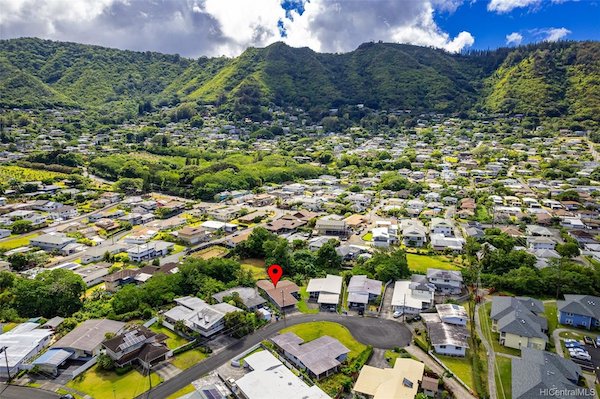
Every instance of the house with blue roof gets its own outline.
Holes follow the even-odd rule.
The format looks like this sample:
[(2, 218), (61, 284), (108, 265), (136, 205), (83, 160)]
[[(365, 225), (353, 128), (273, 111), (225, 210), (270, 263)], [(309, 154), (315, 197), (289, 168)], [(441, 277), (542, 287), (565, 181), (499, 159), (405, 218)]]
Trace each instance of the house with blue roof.
[(564, 301), (557, 301), (558, 319), (561, 324), (582, 328), (591, 329), (600, 327), (600, 297), (585, 295), (579, 295), (567, 294)]

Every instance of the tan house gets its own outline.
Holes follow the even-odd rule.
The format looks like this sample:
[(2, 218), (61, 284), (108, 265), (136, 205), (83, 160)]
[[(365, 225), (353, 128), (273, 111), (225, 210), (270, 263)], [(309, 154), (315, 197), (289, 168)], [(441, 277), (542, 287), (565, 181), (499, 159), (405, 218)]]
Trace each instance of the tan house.
[(183, 241), (189, 244), (195, 244), (200, 242), (207, 241), (209, 237), (209, 235), (207, 231), (200, 227), (195, 227), (187, 226), (182, 228), (182, 229), (178, 231), (178, 237)]
[(370, 399), (414, 399), (419, 388), (420, 383), (423, 379), (424, 369), (424, 363), (408, 358), (397, 358), (393, 368), (386, 368), (382, 369), (366, 365), (361, 370), (352, 392), (359, 398)]

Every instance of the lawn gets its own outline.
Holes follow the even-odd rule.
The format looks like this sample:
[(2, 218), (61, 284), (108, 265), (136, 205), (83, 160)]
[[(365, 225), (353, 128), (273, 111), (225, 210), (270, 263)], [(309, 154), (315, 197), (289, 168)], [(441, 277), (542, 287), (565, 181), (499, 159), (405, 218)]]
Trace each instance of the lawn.
[(552, 332), (558, 327), (557, 308), (556, 301), (550, 302), (544, 302), (545, 314), (546, 318), (548, 322), (548, 335), (552, 337)]
[(190, 341), (180, 336), (167, 328), (163, 326), (159, 323), (155, 323), (149, 328), (153, 331), (157, 333), (161, 333), (167, 336), (166, 344), (169, 349), (174, 349), (186, 344)]
[(472, 369), (472, 365), (469, 354), (467, 357), (458, 357), (450, 356), (436, 355), (452, 372), (454, 374), (466, 384), (474, 390), (474, 385)]
[(180, 390), (169, 396), (165, 399), (177, 399), (184, 395), (191, 393), (196, 391), (196, 388), (191, 384), (190, 384)]
[(499, 334), (492, 331), (491, 326), (492, 326), (492, 322), (489, 316), (490, 314), (492, 302), (488, 302), (479, 308), (479, 315), (481, 323), (482, 331), (488, 341), (492, 345), (495, 352), (500, 353), (504, 353), (515, 356), (520, 356), (520, 350), (503, 346), (499, 342)]
[[(68, 382), (66, 386), (97, 398), (130, 399), (146, 391), (150, 388), (148, 377), (143, 375), (136, 370), (132, 370), (124, 375), (120, 376), (113, 372), (100, 371), (96, 365), (72, 381)], [(153, 387), (162, 382), (159, 376), (152, 372), (151, 378)]]
[(0, 242), (0, 249), (9, 250), (29, 245), (30, 239), (37, 237), (40, 233), (33, 233), (26, 235), (20, 235), (9, 237), (1, 241)]
[(40, 181), (50, 179), (64, 179), (68, 177), (68, 175), (62, 173), (39, 169), (33, 169), (12, 165), (6, 165), (4, 166), (0, 166), (0, 179), (5, 182), (7, 182), (14, 179), (20, 182), (35, 181)]
[(241, 267), (245, 270), (249, 270), (252, 274), (253, 278), (258, 279), (256, 280), (265, 279), (268, 277), (265, 268), (264, 260), (260, 259), (250, 258), (249, 259), (245, 259), (241, 261)]
[(197, 252), (196, 252), (191, 255), (192, 257), (204, 259), (208, 259), (216, 257), (222, 257), (228, 253), (228, 249), (218, 246), (213, 246)]
[(181, 353), (177, 355), (171, 360), (171, 364), (180, 369), (184, 370), (198, 363), (208, 357), (208, 355), (202, 352), (198, 349), (192, 349), (185, 352)]
[(86, 298), (90, 296), (96, 291), (105, 289), (105, 283), (100, 283), (88, 288), (87, 288), (84, 295)]
[(349, 349), (348, 359), (351, 360), (357, 357), (360, 353), (366, 349), (366, 345), (356, 341), (347, 328), (339, 324), (331, 322), (308, 322), (283, 329), (279, 332), (282, 333), (293, 332), (306, 342), (308, 342), (325, 335), (332, 337), (338, 340)]
[(308, 307), (307, 300), (308, 302), (309, 295), (306, 291), (306, 286), (302, 286), (299, 291), (300, 297), (301, 299), (298, 301), (297, 306), (298, 310), (303, 313), (315, 314), (319, 312), (318, 308), (313, 309)]
[(460, 268), (456, 265), (451, 262), (446, 258), (442, 256), (434, 256), (422, 255), (407, 253), (406, 255), (408, 263), (409, 268), (411, 271), (418, 272), (425, 274), (428, 268), (435, 268), (445, 270), (459, 270)]
[(373, 236), (372, 232), (369, 232), (363, 236), (362, 237), (363, 240), (366, 241), (372, 241)]
[(512, 377), (511, 372), (511, 359), (503, 356), (496, 356), (496, 364), (497, 370), (495, 370), (495, 374), (497, 393), (497, 399), (512, 399), (511, 382)]

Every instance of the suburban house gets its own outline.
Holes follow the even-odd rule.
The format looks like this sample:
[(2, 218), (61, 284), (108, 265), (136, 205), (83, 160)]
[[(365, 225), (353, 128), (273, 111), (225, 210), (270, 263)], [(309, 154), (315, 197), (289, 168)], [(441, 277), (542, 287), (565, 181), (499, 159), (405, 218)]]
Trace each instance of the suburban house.
[[(583, 388), (578, 384), (582, 374), (581, 367), (572, 361), (559, 356), (551, 352), (527, 348), (521, 349), (521, 358), (512, 358), (511, 363), (512, 387), (512, 399), (521, 399), (542, 398), (550, 395), (543, 393), (562, 392), (567, 392)], [(573, 396), (566, 394), (563, 398), (572, 397), (591, 397), (594, 395), (577, 395)]]
[(294, 333), (286, 333), (275, 336), (270, 340), (276, 345), (276, 349), (288, 360), (301, 370), (305, 371), (312, 377), (318, 380), (338, 371), (341, 363), (345, 361), (350, 350), (343, 345), (337, 340), (328, 336), (323, 336), (306, 343)]
[(129, 245), (121, 242), (117, 242), (111, 245), (102, 247), (98, 246), (89, 248), (84, 251), (81, 257), (81, 263), (86, 264), (99, 261), (103, 259), (106, 253), (113, 255), (118, 253), (127, 251)]
[(545, 333), (548, 329), (547, 320), (539, 315), (544, 313), (544, 307), (542, 302), (538, 300), (526, 297), (504, 297), (501, 296), (493, 298), (490, 317), (492, 321), (492, 331), (499, 333), (499, 340), (500, 344), (514, 349), (529, 348), (544, 350), (549, 339)]
[(465, 242), (463, 238), (457, 237), (448, 237), (442, 234), (436, 233), (432, 233), (430, 236), (431, 247), (435, 250), (438, 251), (450, 250), (456, 252), (462, 252), (463, 248)]
[(309, 280), (306, 290), (310, 295), (310, 299), (316, 300), (323, 309), (334, 311), (336, 310), (339, 303), (340, 297), (342, 290), (342, 276), (328, 275), (324, 278), (314, 278)]
[(436, 293), (437, 292), (450, 295), (459, 295), (462, 291), (462, 286), (463, 282), (462, 273), (459, 271), (446, 270), (431, 268), (427, 268), (427, 280), (435, 286)]
[(236, 292), (244, 306), (250, 311), (253, 311), (263, 307), (263, 306), (267, 301), (259, 295), (257, 288), (245, 287), (235, 287), (215, 294), (212, 296), (218, 303), (224, 302), (224, 298), (231, 297)]
[(385, 226), (377, 227), (372, 229), (372, 242), (374, 246), (379, 247), (384, 247), (386, 248), (390, 246), (398, 243), (397, 230), (397, 225), (391, 225), (389, 226)]
[(135, 283), (135, 277), (140, 273), (140, 269), (124, 269), (117, 272), (110, 274), (104, 278), (105, 286), (105, 290), (109, 292), (116, 292), (119, 287), (126, 284)]
[(177, 233), (178, 238), (187, 243), (192, 245), (209, 240), (209, 235), (207, 231), (201, 227), (195, 227), (187, 226), (180, 229)]
[(528, 247), (532, 250), (540, 250), (544, 249), (555, 250), (556, 242), (552, 238), (541, 236), (531, 236), (527, 237), (527, 241)]
[(418, 314), (422, 311), (431, 308), (434, 303), (434, 297), (435, 287), (424, 280), (424, 276), (413, 275), (413, 281), (408, 281), (404, 280), (395, 282), (391, 305), (394, 312), (399, 312), (402, 314)]
[(410, 247), (423, 247), (427, 240), (427, 231), (425, 227), (421, 221), (417, 220), (407, 219), (409, 220), (401, 220), (401, 227), (404, 245)]
[(269, 280), (260, 280), (255, 283), (258, 289), (266, 295), (270, 302), (280, 310), (285, 311), (293, 310), (299, 298), (299, 287), (294, 282), (287, 280), (282, 280), (277, 283), (277, 287), (274, 287), (273, 283)]
[(319, 235), (344, 236), (348, 235), (348, 229), (345, 220), (335, 220), (322, 218), (316, 221), (315, 229)]
[(67, 245), (72, 244), (76, 242), (75, 238), (68, 237), (64, 234), (58, 233), (47, 233), (30, 239), (30, 246), (34, 247), (38, 247), (46, 251), (60, 251), (64, 249)]
[(580, 327), (590, 329), (600, 327), (600, 297), (585, 295), (564, 294), (565, 300), (561, 300), (557, 301), (558, 317), (560, 323), (566, 325), (571, 325), (575, 327)]
[(466, 326), (467, 322), (467, 314), (466, 309), (462, 306), (454, 304), (439, 304), (435, 306), (436, 308), (437, 314), (442, 322), (455, 325)]
[(170, 249), (174, 247), (174, 243), (163, 241), (153, 241), (148, 243), (139, 245), (135, 245), (126, 250), (130, 260), (134, 262), (139, 262), (165, 256), (168, 254)]
[[(309, 386), (301, 378), (297, 376), (270, 352), (265, 350), (249, 354), (244, 360), (250, 372), (235, 381), (238, 390), (237, 394), (241, 397), (248, 399), (263, 399), (269, 397), (291, 399), (329, 399), (331, 398), (316, 385)], [(200, 397), (197, 399), (205, 399)]]
[(356, 382), (353, 388), (353, 392), (358, 398), (371, 399), (414, 399), (418, 391), (420, 383), (423, 379), (425, 365), (421, 362), (408, 358), (397, 358), (393, 368), (379, 368), (367, 365), (363, 366)]
[(164, 313), (165, 320), (163, 324), (173, 330), (177, 322), (180, 321), (184, 323), (186, 327), (200, 334), (204, 337), (209, 337), (223, 330), (225, 326), (224, 316), (229, 313), (242, 310), (227, 303), (221, 303), (214, 305), (210, 305), (204, 301), (196, 297), (186, 296), (187, 297), (175, 298), (177, 305)]
[(58, 369), (68, 361), (72, 355), (72, 352), (61, 349), (49, 349), (30, 363), (35, 367), (37, 367), (40, 371), (56, 376), (58, 375)]
[(18, 324), (14, 329), (0, 335), (0, 348), (4, 348), (4, 352), (1, 356), (0, 367), (0, 378), (7, 378), (9, 374), (14, 378), (22, 368), (23, 364), (42, 351), (45, 346), (50, 342), (53, 334), (51, 330), (38, 328), (40, 324), (29, 322)]
[(465, 357), (468, 346), (468, 338), (469, 334), (465, 325), (450, 323), (443, 321), (440, 314), (430, 313), (421, 313), (427, 328), (427, 334), (435, 352), (444, 355)]
[(116, 366), (121, 367), (136, 363), (146, 369), (166, 359), (170, 352), (164, 342), (168, 337), (163, 334), (156, 333), (143, 326), (137, 326), (103, 342), (101, 346), (105, 349), (105, 353), (114, 361)]
[(51, 346), (52, 349), (63, 349), (72, 353), (71, 357), (76, 359), (81, 358), (90, 358), (99, 354), (104, 340), (107, 333), (117, 334), (125, 327), (125, 323), (107, 319), (91, 319), (83, 322)]
[(382, 291), (382, 282), (378, 280), (370, 279), (365, 275), (353, 275), (350, 280), (347, 287), (348, 295), (348, 306), (351, 308), (360, 308), (364, 309), (367, 307), (368, 303), (374, 300), (380, 296)]
[(296, 232), (299, 227), (306, 225), (306, 221), (297, 218), (291, 215), (285, 215), (280, 218), (265, 224), (265, 228), (270, 231), (276, 234), (286, 234)]
[(430, 225), (430, 234), (440, 234), (446, 237), (454, 237), (454, 228), (452, 222), (442, 218), (432, 218)]

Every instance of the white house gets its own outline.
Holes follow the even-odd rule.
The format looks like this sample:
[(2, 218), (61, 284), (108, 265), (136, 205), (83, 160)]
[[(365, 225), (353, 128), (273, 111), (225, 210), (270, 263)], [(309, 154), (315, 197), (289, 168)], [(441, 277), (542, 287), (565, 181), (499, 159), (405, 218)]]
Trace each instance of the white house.
[(168, 254), (170, 248), (174, 247), (173, 243), (162, 241), (154, 241), (144, 244), (131, 246), (127, 251), (128, 255), (131, 261), (135, 262), (139, 262), (165, 256)]
[(463, 279), (460, 271), (442, 270), (443, 269), (427, 268), (427, 278), (429, 283), (433, 284), (437, 292), (445, 294), (456, 295), (460, 294), (462, 290), (462, 285)]
[(454, 304), (437, 304), (436, 309), (437, 313), (441, 321), (445, 323), (456, 325), (466, 326), (467, 322), (467, 314), (466, 309), (462, 306)]
[(441, 234), (445, 237), (454, 237), (454, 228), (451, 222), (445, 219), (439, 218), (432, 218), (430, 226), (430, 234)]
[(426, 242), (426, 229), (422, 222), (418, 220), (414, 219), (401, 220), (401, 225), (403, 240), (404, 245), (411, 247), (423, 247)]
[(441, 251), (449, 249), (455, 252), (462, 252), (465, 241), (463, 238), (455, 237), (448, 237), (441, 234), (430, 234), (431, 247), (437, 251)]
[(0, 335), (0, 348), (5, 346), (5, 353), (1, 354), (2, 360), (0, 363), (0, 377), (7, 378), (9, 373), (13, 378), (21, 370), (21, 366), (28, 360), (37, 355), (49, 342), (52, 336), (52, 331), (45, 329), (38, 329), (39, 324), (27, 322), (19, 325), (8, 332)]
[[(424, 310), (431, 308), (434, 302), (434, 297), (435, 287), (425, 281), (408, 281), (404, 280), (395, 282), (391, 305), (394, 311), (403, 314), (417, 314)], [(415, 276), (412, 277), (417, 280), (425, 276)]]
[(314, 278), (309, 280), (306, 290), (310, 295), (310, 298), (317, 301), (322, 307), (331, 310), (336, 310), (342, 290), (342, 276), (328, 275), (324, 278)]
[(187, 297), (176, 298), (175, 301), (178, 305), (164, 313), (165, 321), (163, 324), (172, 329), (177, 321), (182, 321), (188, 328), (199, 333), (204, 337), (209, 337), (223, 330), (225, 326), (224, 316), (229, 313), (242, 310), (227, 303), (221, 303), (214, 305), (209, 305), (204, 301), (196, 297), (185, 296)]
[(556, 243), (554, 240), (548, 237), (537, 236), (533, 236), (527, 238), (528, 247), (532, 250), (539, 250), (548, 249), (552, 250), (555, 249)]
[(382, 282), (378, 280), (370, 279), (365, 275), (353, 275), (350, 280), (347, 288), (348, 294), (348, 306), (352, 308), (355, 307), (362, 308), (366, 307), (368, 303), (381, 295), (382, 287)]

